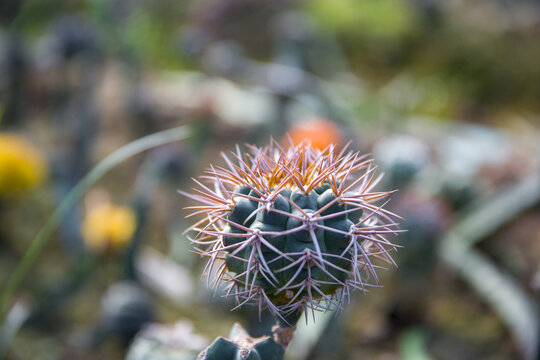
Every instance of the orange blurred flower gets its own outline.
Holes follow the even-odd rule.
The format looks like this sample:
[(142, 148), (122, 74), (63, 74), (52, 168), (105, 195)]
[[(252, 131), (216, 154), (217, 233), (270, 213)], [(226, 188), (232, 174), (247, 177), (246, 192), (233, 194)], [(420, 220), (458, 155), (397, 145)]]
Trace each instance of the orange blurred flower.
[(329, 144), (339, 144), (342, 138), (340, 131), (336, 124), (328, 120), (321, 118), (318, 118), (300, 123), (292, 127), (288, 134), (295, 146), (301, 144), (303, 140), (310, 141), (313, 148), (324, 150)]

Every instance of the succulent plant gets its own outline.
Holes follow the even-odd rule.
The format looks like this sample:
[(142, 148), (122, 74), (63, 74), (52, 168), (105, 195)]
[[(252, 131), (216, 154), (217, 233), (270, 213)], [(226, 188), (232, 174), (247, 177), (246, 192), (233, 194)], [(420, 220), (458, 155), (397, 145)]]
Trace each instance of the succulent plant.
[[(248, 151), (242, 155), (239, 146), (231, 157), (221, 153), (227, 167), (210, 167), (197, 183), (194, 194), (180, 193), (198, 202), (189, 216), (204, 216), (188, 230), (197, 234), (191, 239), (202, 255), (209, 258), (205, 271), (209, 279), (215, 277), (215, 285), (228, 284), (227, 295), (235, 297), (239, 307), (245, 304), (256, 304), (260, 310), (267, 308), (286, 324), (294, 324), (305, 309), (325, 311), (334, 308), (340, 309), (352, 289), (364, 291), (378, 281), (373, 259), (378, 258), (393, 264), (389, 251), (396, 247), (384, 236), (398, 232), (398, 224), (394, 221), (395, 215), (374, 203), (388, 196), (390, 192), (374, 192), (373, 188), (380, 178), (376, 176), (376, 167), (367, 156), (347, 150), (347, 146), (338, 151), (332, 144), (321, 151), (305, 143), (295, 146), (283, 147), (273, 139), (268, 146), (263, 148), (248, 145)], [(209, 181), (211, 186), (204, 185), (202, 181)]]
[(155, 314), (150, 295), (134, 281), (127, 280), (113, 284), (104, 294), (101, 301), (101, 306), (100, 323), (97, 330), (103, 334), (98, 334), (98, 336), (118, 335), (124, 341), (129, 342), (145, 324), (152, 322), (155, 318)]
[(240, 324), (236, 323), (232, 329), (228, 339), (219, 336), (214, 342), (199, 354), (197, 360), (283, 360), (284, 348), (267, 335), (259, 338), (253, 338), (244, 330)]

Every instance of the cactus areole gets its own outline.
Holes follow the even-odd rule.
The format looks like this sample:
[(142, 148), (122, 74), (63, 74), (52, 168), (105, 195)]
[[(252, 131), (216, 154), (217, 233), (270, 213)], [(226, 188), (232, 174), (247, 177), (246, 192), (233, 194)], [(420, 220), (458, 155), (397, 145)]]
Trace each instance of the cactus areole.
[(208, 277), (215, 285), (228, 284), (227, 295), (236, 297), (239, 307), (245, 304), (256, 304), (260, 310), (267, 308), (286, 324), (294, 325), (303, 311), (341, 309), (353, 289), (364, 291), (378, 282), (373, 259), (377, 258), (393, 264), (389, 251), (396, 247), (385, 236), (398, 232), (398, 224), (393, 220), (396, 216), (383, 208), (379, 202), (391, 193), (372, 191), (379, 179), (373, 161), (366, 156), (331, 145), (322, 150), (312, 148), (308, 142), (297, 146), (284, 147), (272, 140), (267, 147), (261, 148), (248, 145), (248, 152), (242, 153), (239, 148), (229, 156), (222, 154), (226, 167), (211, 166), (197, 183), (194, 193), (180, 193), (196, 201), (198, 205), (187, 207), (193, 211), (189, 216), (204, 216), (187, 231), (195, 234), (191, 240), (201, 254), (209, 259), (205, 271)]

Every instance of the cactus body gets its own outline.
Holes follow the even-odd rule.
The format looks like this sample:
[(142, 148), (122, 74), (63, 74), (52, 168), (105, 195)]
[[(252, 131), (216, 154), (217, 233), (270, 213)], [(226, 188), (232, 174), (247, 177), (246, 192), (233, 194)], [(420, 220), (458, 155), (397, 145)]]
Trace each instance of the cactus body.
[(204, 214), (204, 218), (190, 228), (198, 234), (192, 241), (202, 248), (201, 254), (210, 258), (206, 271), (210, 274), (218, 262), (217, 279), (230, 284), (228, 294), (237, 298), (239, 304), (252, 303), (262, 308), (267, 307), (287, 323), (295, 322), (304, 309), (326, 310), (333, 306), (340, 309), (351, 288), (364, 290), (370, 279), (378, 280), (371, 258), (376, 257), (393, 263), (387, 249), (394, 247), (384, 235), (397, 232), (397, 224), (390, 218), (394, 215), (373, 203), (387, 196), (387, 192), (371, 192), (377, 181), (372, 161), (356, 153), (342, 151), (338, 153), (332, 145), (321, 151), (304, 144), (286, 149), (273, 142), (266, 148), (251, 147), (251, 153), (242, 155), (239, 150), (235, 155), (236, 164), (223, 154), (228, 168), (210, 168), (205, 178), (213, 183), (211, 189), (196, 180), (200, 188), (195, 190), (196, 194), (183, 194), (199, 202), (192, 215)]
[(284, 349), (281, 345), (277, 343), (271, 338), (267, 336), (259, 338), (252, 338), (247, 333), (239, 324), (235, 324), (232, 329), (229, 340), (220, 336), (198, 356), (197, 360), (282, 360), (284, 355)]

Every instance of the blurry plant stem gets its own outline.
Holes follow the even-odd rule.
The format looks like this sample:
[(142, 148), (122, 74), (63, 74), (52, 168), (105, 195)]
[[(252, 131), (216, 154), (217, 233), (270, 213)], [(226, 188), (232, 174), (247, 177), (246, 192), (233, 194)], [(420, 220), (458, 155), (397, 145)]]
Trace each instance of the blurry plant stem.
[(123, 277), (132, 280), (137, 281), (138, 279), (136, 267), (136, 263), (137, 257), (140, 251), (143, 240), (144, 231), (148, 222), (148, 216), (150, 209), (150, 200), (143, 195), (138, 194), (135, 198), (132, 206), (135, 212), (137, 220), (137, 226), (132, 239), (123, 256)]
[(276, 121), (273, 122), (274, 126), (273, 133), (281, 137), (285, 134), (288, 128), (287, 123), (287, 109), (291, 101), (291, 98), (285, 95), (277, 94), (275, 95), (276, 101), (276, 116), (275, 114)]
[(116, 281), (114, 280), (118, 277), (116, 275), (118, 268), (112, 256), (108, 257), (110, 258), (106, 258), (102, 266), (102, 272), (103, 282), (106, 288), (110, 287)]
[(148, 221), (148, 216), (151, 208), (151, 204), (156, 192), (166, 175), (171, 163), (171, 157), (150, 156), (151, 154), (140, 167), (135, 186), (135, 192), (132, 207), (136, 213), (137, 221), (137, 228), (129, 245), (125, 252), (123, 259), (123, 276), (128, 279), (137, 281), (136, 261), (144, 238), (144, 231)]
[(187, 126), (182, 126), (149, 135), (127, 144), (109, 155), (94, 167), (69, 193), (56, 209), (34, 239), (11, 275), (8, 279), (0, 296), (0, 318), (3, 322), (14, 294), (21, 282), (25, 277), (46, 243), (55, 230), (59, 225), (64, 216), (69, 213), (73, 207), (85, 192), (89, 188), (105, 175), (109, 171), (119, 164), (137, 154), (149, 149), (169, 143), (186, 139), (189, 134)]
[[(6, 244), (7, 237), (5, 233), (5, 228), (4, 226), (0, 226), (0, 250), (1, 248), (3, 252), (4, 251), (4, 247), (6, 247), (7, 243)], [(1, 197), (0, 200), (0, 218), (2, 217), (5, 207), (5, 199), (4, 201)]]
[(21, 124), (24, 119), (25, 106), (23, 104), (25, 97), (25, 87), (27, 86), (28, 68), (28, 57), (25, 48), (24, 43), (18, 30), (8, 28), (3, 56), (4, 74), (3, 82), (7, 85), (2, 108), (2, 116), (0, 116), (0, 125), (2, 122), (1, 118), (5, 117), (4, 122), (4, 126), (14, 127)]
[[(60, 78), (57, 85), (58, 99), (54, 108), (54, 124), (58, 138), (65, 147), (53, 160), (54, 175), (53, 182), (56, 188), (56, 197), (61, 201), (91, 168), (91, 154), (99, 129), (99, 113), (95, 107), (96, 89), (103, 72), (102, 65), (94, 55), (88, 50), (82, 50), (76, 58), (63, 58), (61, 64)], [(73, 259), (85, 250), (80, 228), (81, 218), (79, 208), (73, 208), (59, 225), (59, 236), (60, 242), (67, 254)], [(72, 87), (73, 75), (77, 78), (78, 87)], [(78, 71), (74, 74), (72, 68), (76, 64)]]
[(6, 317), (5, 321), (0, 328), (0, 359), (2, 359), (7, 353), (11, 341), (17, 332), (27, 319), (29, 312), (27, 308), (23, 303), (17, 302), (10, 310)]

